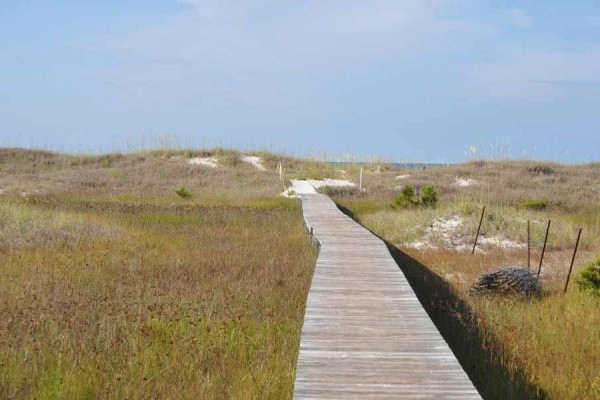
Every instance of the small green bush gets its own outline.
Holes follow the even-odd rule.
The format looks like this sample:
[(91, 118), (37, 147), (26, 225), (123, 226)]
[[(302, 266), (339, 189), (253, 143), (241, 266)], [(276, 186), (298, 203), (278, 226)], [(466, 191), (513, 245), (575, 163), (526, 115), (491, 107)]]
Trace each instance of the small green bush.
[(434, 186), (429, 185), (422, 187), (421, 194), (421, 199), (424, 206), (430, 207), (434, 207), (437, 205), (438, 199), (438, 193)]
[(175, 192), (177, 195), (183, 198), (188, 198), (192, 197), (192, 195), (185, 187), (181, 187), (177, 189), (176, 188)]
[(418, 202), (415, 196), (415, 192), (413, 186), (405, 185), (401, 191), (396, 197), (395, 202), (399, 207), (405, 208), (411, 206), (416, 205)]
[(521, 207), (525, 208), (525, 209), (537, 211), (541, 211), (547, 208), (548, 205), (546, 200), (540, 199), (529, 199), (525, 200), (521, 200)]
[(593, 296), (600, 297), (600, 257), (585, 266), (579, 273), (576, 279), (576, 282), (580, 290)]

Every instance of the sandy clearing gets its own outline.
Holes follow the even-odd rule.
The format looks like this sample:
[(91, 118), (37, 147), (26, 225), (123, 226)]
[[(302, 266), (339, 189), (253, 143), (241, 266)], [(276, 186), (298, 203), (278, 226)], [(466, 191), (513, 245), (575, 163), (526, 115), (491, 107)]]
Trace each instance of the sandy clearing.
[(354, 187), (357, 185), (352, 182), (348, 180), (330, 179), (325, 179), (323, 180), (291, 180), (292, 186), (286, 189), (281, 195), (285, 197), (292, 198), (297, 198), (301, 194), (313, 194), (317, 193), (316, 189), (324, 186), (343, 187)]
[[(471, 235), (467, 235), (460, 229), (463, 224), (462, 218), (456, 214), (448, 217), (437, 218), (431, 225), (424, 230), (424, 235), (420, 239), (404, 245), (417, 250), (436, 249), (442, 248), (453, 249), (459, 252), (471, 251), (473, 244)], [(485, 253), (484, 247), (500, 247), (509, 250), (516, 250), (526, 248), (526, 244), (512, 240), (494, 236), (486, 236), (482, 234), (479, 238), (476, 251)]]
[(500, 237), (489, 237), (481, 236), (478, 240), (478, 245), (488, 245), (492, 246), (501, 247), (505, 249), (523, 249), (528, 246), (524, 243), (520, 243), (512, 240), (499, 238)]
[(354, 187), (357, 185), (349, 180), (341, 179), (325, 179), (321, 180), (307, 180), (308, 183), (317, 189), (324, 186), (335, 187)]
[(255, 156), (242, 155), (240, 158), (242, 162), (245, 162), (250, 164), (254, 166), (257, 170), (264, 171), (266, 170), (265, 166), (263, 165), (261, 157)]
[(460, 187), (466, 187), (473, 186), (478, 184), (480, 183), (476, 180), (468, 178), (456, 178), (455, 181), (455, 185), (459, 186)]
[(410, 174), (402, 174), (404, 175), (399, 175), (395, 177), (395, 179), (402, 180), (402, 179), (406, 179), (410, 177)]
[(218, 164), (218, 160), (216, 158), (212, 157), (195, 157), (197, 158), (192, 158), (188, 160), (188, 163), (194, 165), (198, 165), (205, 166), (211, 168), (217, 168)]

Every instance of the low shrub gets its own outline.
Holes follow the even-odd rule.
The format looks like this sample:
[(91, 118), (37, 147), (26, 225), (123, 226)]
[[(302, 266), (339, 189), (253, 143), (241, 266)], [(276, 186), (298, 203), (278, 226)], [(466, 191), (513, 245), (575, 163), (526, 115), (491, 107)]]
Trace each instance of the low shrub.
[(600, 256), (597, 259), (591, 262), (581, 269), (576, 279), (576, 282), (580, 290), (584, 292), (600, 298)]
[(192, 197), (192, 195), (188, 190), (188, 189), (184, 187), (181, 187), (177, 189), (176, 188), (175, 192), (177, 195), (183, 198), (188, 198)]
[(532, 167), (527, 168), (528, 173), (532, 174), (533, 175), (552, 175), (555, 173), (554, 169), (549, 166), (540, 164)]
[(320, 193), (325, 194), (332, 197), (349, 197), (354, 196), (360, 193), (359, 189), (355, 186), (323, 186), (319, 188), (318, 187), (317, 192)]
[(434, 186), (428, 185), (427, 185), (422, 188), (421, 193), (421, 200), (423, 205), (429, 207), (434, 207), (437, 205), (438, 199), (438, 193)]
[(405, 185), (395, 198), (395, 202), (398, 207), (405, 208), (412, 206), (421, 205), (428, 207), (436, 207), (438, 200), (438, 193), (437, 189), (433, 186), (429, 185), (424, 186), (420, 191), (421, 197), (420, 202), (416, 195), (413, 187), (409, 185)]
[(540, 199), (529, 199), (525, 200), (521, 200), (521, 207), (529, 210), (540, 211), (546, 209), (548, 205), (546, 200)]
[(400, 207), (406, 208), (418, 204), (418, 200), (416, 199), (415, 192), (413, 186), (405, 185), (401, 191), (396, 197), (395, 203)]

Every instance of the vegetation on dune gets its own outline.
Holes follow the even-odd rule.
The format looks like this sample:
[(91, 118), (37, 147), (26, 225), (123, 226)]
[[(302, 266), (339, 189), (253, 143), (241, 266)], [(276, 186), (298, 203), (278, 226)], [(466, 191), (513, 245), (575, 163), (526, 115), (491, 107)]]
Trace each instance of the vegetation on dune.
[[(600, 192), (600, 176), (597, 164), (571, 166), (525, 162), (495, 162), (479, 161), (455, 166), (367, 174), (363, 184), (368, 190), (359, 196), (340, 196), (333, 199), (345, 210), (371, 230), (416, 259), (448, 283), (473, 314), (471, 329), (481, 331), (481, 344), (498, 362), (515, 376), (520, 376), (536, 390), (528, 395), (558, 399), (600, 399), (600, 373), (597, 368), (600, 357), (600, 307), (595, 296), (598, 279), (597, 260), (580, 269), (600, 252), (600, 204), (595, 200)], [(469, 289), (482, 274), (504, 267), (515, 266), (527, 267), (527, 220), (531, 220), (532, 266), (537, 271), (548, 219), (552, 224), (541, 275), (544, 296), (527, 300), (492, 296), (476, 297), (469, 295)], [(440, 188), (437, 207), (405, 207), (416, 203), (413, 188), (427, 185)], [(562, 294), (579, 227), (584, 229), (575, 265), (576, 285), (571, 285), (566, 295)], [(483, 238), (498, 240), (479, 245), (480, 252), (470, 255), (482, 208), (485, 204), (486, 212), (481, 231)], [(467, 315), (450, 312), (456, 305), (446, 304), (450, 308), (438, 309), (464, 324)], [(469, 185), (459, 186), (456, 178), (470, 179)], [(401, 176), (402, 185), (398, 186), (397, 176)]]
[(402, 189), (396, 196), (395, 200), (395, 204), (400, 207), (404, 208), (415, 205), (417, 204), (417, 200), (415, 194), (414, 188), (409, 185), (405, 185)]
[[(99, 157), (72, 164), (70, 156), (38, 153), (43, 160), (56, 160), (56, 164), (33, 161), (37, 155), (30, 153), (34, 167), (21, 164), (20, 155), (1, 158), (5, 163), (0, 166), (0, 188), (9, 188), (0, 198), (0, 398), (207, 398), (291, 398), (305, 302), (317, 253), (305, 233), (298, 202), (277, 197), (279, 188), (276, 173), (259, 173), (249, 168), (192, 168), (182, 161), (152, 155), (112, 157), (110, 163)], [(172, 186), (178, 182), (202, 196), (178, 202)], [(83, 181), (96, 182), (96, 186), (79, 184)], [(24, 178), (35, 176), (33, 185)], [(41, 194), (31, 189), (39, 185)]]
[[(339, 166), (257, 152), (268, 171), (259, 171), (239, 161), (240, 152), (223, 149), (191, 150), (161, 150), (97, 156), (76, 156), (19, 149), (0, 149), (0, 380), (0, 398), (168, 398), (174, 396), (186, 398), (291, 398), (304, 305), (316, 256), (304, 231), (298, 202), (279, 197), (286, 180), (334, 178), (357, 181), (362, 167), (364, 192), (349, 188), (320, 188), (368, 228), (425, 265), (448, 284), (472, 314), (471, 322), (482, 334), (481, 346), (515, 376), (521, 376), (544, 396), (559, 399), (595, 399), (600, 397), (600, 374), (596, 368), (600, 355), (600, 309), (597, 296), (598, 271), (596, 258), (600, 245), (600, 164), (569, 166), (528, 161), (503, 162), (477, 161), (458, 165), (399, 170), (384, 160)], [(541, 275), (545, 295), (527, 300), (469, 295), (469, 288), (481, 274), (505, 266), (526, 266), (527, 219), (530, 223), (533, 268), (537, 268), (548, 219), (553, 221)], [(565, 296), (562, 292), (578, 228), (584, 229), (576, 261), (573, 284)], [(478, 252), (469, 254), (484, 204), (486, 209)], [(219, 168), (208, 168), (187, 163), (193, 157), (219, 158)], [(441, 311), (465, 325), (468, 317), (452, 303)], [(278, 165), (282, 164), (284, 181), (279, 180)], [(418, 197), (413, 188), (421, 187)]]
[[(0, 398), (88, 398), (92, 397), (121, 398), (168, 397), (175, 392), (186, 398), (290, 398), (304, 305), (316, 254), (307, 241), (297, 205), (290, 211), (288, 206), (254, 210), (216, 207), (186, 214), (143, 211), (134, 214), (118, 211), (92, 212), (95, 219), (122, 232), (117, 241), (106, 238), (89, 238), (67, 247), (14, 247), (0, 256), (4, 276), (0, 298), (0, 352), (3, 356), (0, 368)], [(54, 234), (60, 235), (64, 226), (56, 224)]]
[(407, 208), (413, 206), (421, 205), (427, 207), (436, 207), (438, 200), (438, 191), (433, 185), (425, 185), (420, 191), (420, 199), (418, 198), (414, 188), (409, 185), (405, 185), (395, 197), (395, 205), (401, 208)]
[(529, 200), (525, 200), (521, 201), (521, 206), (526, 209), (538, 211), (541, 211), (547, 208), (548, 205), (546, 200), (538, 199), (527, 199)]
[(176, 188), (175, 192), (178, 196), (184, 198), (188, 198), (192, 197), (192, 195), (187, 188), (183, 187), (181, 187), (177, 189)]
[(429, 207), (434, 207), (437, 205), (438, 199), (438, 193), (436, 189), (431, 185), (427, 185), (422, 188), (421, 200), (423, 205)]
[(581, 269), (577, 278), (577, 283), (580, 289), (584, 292), (592, 295), (596, 297), (600, 298), (600, 257), (595, 260), (588, 263), (585, 267)]

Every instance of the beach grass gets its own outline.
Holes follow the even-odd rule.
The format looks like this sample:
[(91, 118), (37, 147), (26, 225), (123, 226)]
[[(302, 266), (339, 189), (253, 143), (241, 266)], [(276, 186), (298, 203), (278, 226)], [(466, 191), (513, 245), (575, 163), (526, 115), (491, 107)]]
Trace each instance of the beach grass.
[[(195, 168), (168, 158), (134, 155), (116, 157), (104, 167), (100, 157), (74, 163), (68, 156), (41, 154), (42, 159), (58, 163), (20, 163), (17, 156), (0, 168), (0, 181), (7, 192), (0, 196), (0, 398), (12, 399), (165, 398), (221, 399), (225, 398), (272, 399), (291, 398), (304, 308), (316, 256), (303, 225), (299, 202), (277, 196), (277, 174), (260, 173), (244, 165), (225, 166), (218, 171)], [(184, 183), (195, 196), (181, 199), (172, 190)], [(35, 176), (36, 187), (30, 192), (32, 185), (24, 178)], [(108, 182), (101, 185), (80, 185), (81, 182)], [(153, 175), (138, 164), (152, 168)], [(237, 191), (228, 189), (238, 182)]]
[[(483, 337), (481, 346), (488, 346), (504, 368), (514, 374), (523, 374), (528, 384), (539, 389), (538, 396), (555, 399), (600, 399), (600, 372), (597, 367), (600, 356), (600, 299), (578, 291), (573, 278), (565, 296), (563, 292), (579, 228), (583, 233), (572, 275), (600, 253), (600, 171), (597, 164), (570, 165), (525, 161), (479, 162), (414, 170), (371, 172), (365, 178), (366, 192), (340, 195), (333, 198), (339, 206), (373, 232), (415, 259), (450, 285), (459, 298), (467, 304)], [(496, 296), (477, 297), (469, 293), (469, 289), (482, 274), (511, 266), (527, 267), (527, 220), (531, 225), (531, 269), (537, 273), (548, 220), (553, 220), (541, 275), (543, 294), (540, 298), (518, 299)], [(437, 207), (399, 207), (394, 203), (395, 195), (405, 184), (417, 188), (432, 184), (442, 193)], [(475, 254), (471, 253), (482, 209), (486, 207), (480, 238), (494, 239), (480, 243)], [(539, 203), (543, 200), (545, 207), (526, 207), (527, 203)], [(459, 321), (462, 315), (454, 315)]]

